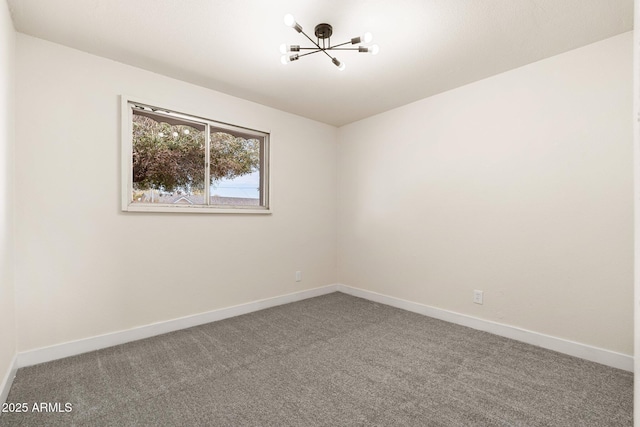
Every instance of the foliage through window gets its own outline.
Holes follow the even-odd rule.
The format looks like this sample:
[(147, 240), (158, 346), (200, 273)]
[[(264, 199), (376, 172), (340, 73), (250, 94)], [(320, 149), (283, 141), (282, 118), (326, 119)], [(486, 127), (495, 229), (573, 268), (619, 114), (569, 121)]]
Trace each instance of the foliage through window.
[(126, 201), (123, 195), (123, 210), (200, 211), (268, 211), (268, 133), (261, 132), (170, 111), (129, 101), (126, 105), (128, 117), (127, 147), (123, 152), (123, 161), (126, 151), (128, 158)]

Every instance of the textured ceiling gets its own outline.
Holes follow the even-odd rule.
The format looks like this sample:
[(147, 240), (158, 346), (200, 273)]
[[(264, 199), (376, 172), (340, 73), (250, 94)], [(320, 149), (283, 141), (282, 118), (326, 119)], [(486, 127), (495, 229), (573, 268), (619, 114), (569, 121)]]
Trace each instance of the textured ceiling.
[[(7, 0), (17, 30), (21, 32), (317, 120), (338, 126), (514, 68), (625, 32), (633, 30), (633, 0), (317, 0), (313, 1), (269, 0)], [(326, 21), (334, 27), (333, 43), (342, 42), (368, 31), (374, 33), (374, 42), (380, 46), (380, 53), (376, 56), (347, 51), (335, 55), (346, 64), (346, 71), (340, 71), (323, 54), (316, 54), (282, 66), (278, 48), (281, 43), (304, 45), (305, 37), (283, 24), (283, 15), (292, 14), (310, 36), (316, 24)]]

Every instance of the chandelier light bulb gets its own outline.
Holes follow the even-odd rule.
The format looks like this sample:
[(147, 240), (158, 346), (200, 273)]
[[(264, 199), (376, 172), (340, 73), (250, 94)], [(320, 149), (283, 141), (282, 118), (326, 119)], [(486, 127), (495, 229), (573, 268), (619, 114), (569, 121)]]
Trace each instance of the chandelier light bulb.
[(372, 45), (369, 49), (372, 55), (377, 55), (379, 52), (379, 46), (377, 45)]
[(343, 71), (345, 68), (345, 64), (340, 61), (336, 58), (332, 58), (332, 62), (337, 66), (340, 71)]
[(182, 132), (186, 135), (187, 135), (191, 132), (187, 129), (186, 129)]
[(284, 24), (290, 27), (294, 27), (294, 26), (296, 22), (294, 17), (290, 14), (286, 14), (284, 17)]
[(283, 44), (281, 45), (280, 46), (280, 52), (283, 54), (285, 54), (289, 52), (299, 52), (300, 50), (300, 46), (298, 45), (291, 45)]
[(281, 63), (286, 65), (288, 63), (299, 59), (299, 55), (297, 54), (293, 54), (295, 55), (283, 55), (281, 58)]
[(363, 36), (356, 37), (351, 39), (351, 44), (358, 44), (362, 43), (366, 44), (370, 43), (373, 39), (373, 37), (372, 33), (368, 32), (367, 32), (362, 35)]
[(179, 134), (177, 134), (179, 133), (174, 131), (172, 134), (174, 137), (178, 137)]

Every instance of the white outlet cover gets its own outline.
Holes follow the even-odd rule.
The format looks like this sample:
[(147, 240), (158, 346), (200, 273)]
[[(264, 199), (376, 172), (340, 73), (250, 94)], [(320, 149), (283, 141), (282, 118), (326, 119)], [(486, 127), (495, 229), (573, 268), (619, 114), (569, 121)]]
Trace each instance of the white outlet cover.
[(483, 304), (483, 291), (479, 290), (474, 290), (473, 298), (473, 302), (477, 304)]

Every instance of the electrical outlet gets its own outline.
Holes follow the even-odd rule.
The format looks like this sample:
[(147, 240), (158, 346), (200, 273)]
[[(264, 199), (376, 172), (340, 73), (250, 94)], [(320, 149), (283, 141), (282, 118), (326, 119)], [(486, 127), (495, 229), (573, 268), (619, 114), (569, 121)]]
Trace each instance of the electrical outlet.
[(483, 291), (479, 290), (474, 290), (473, 293), (473, 301), (474, 303), (482, 305), (483, 303)]
[(295, 281), (297, 282), (301, 282), (302, 278), (301, 277), (301, 271), (296, 271), (295, 274)]

